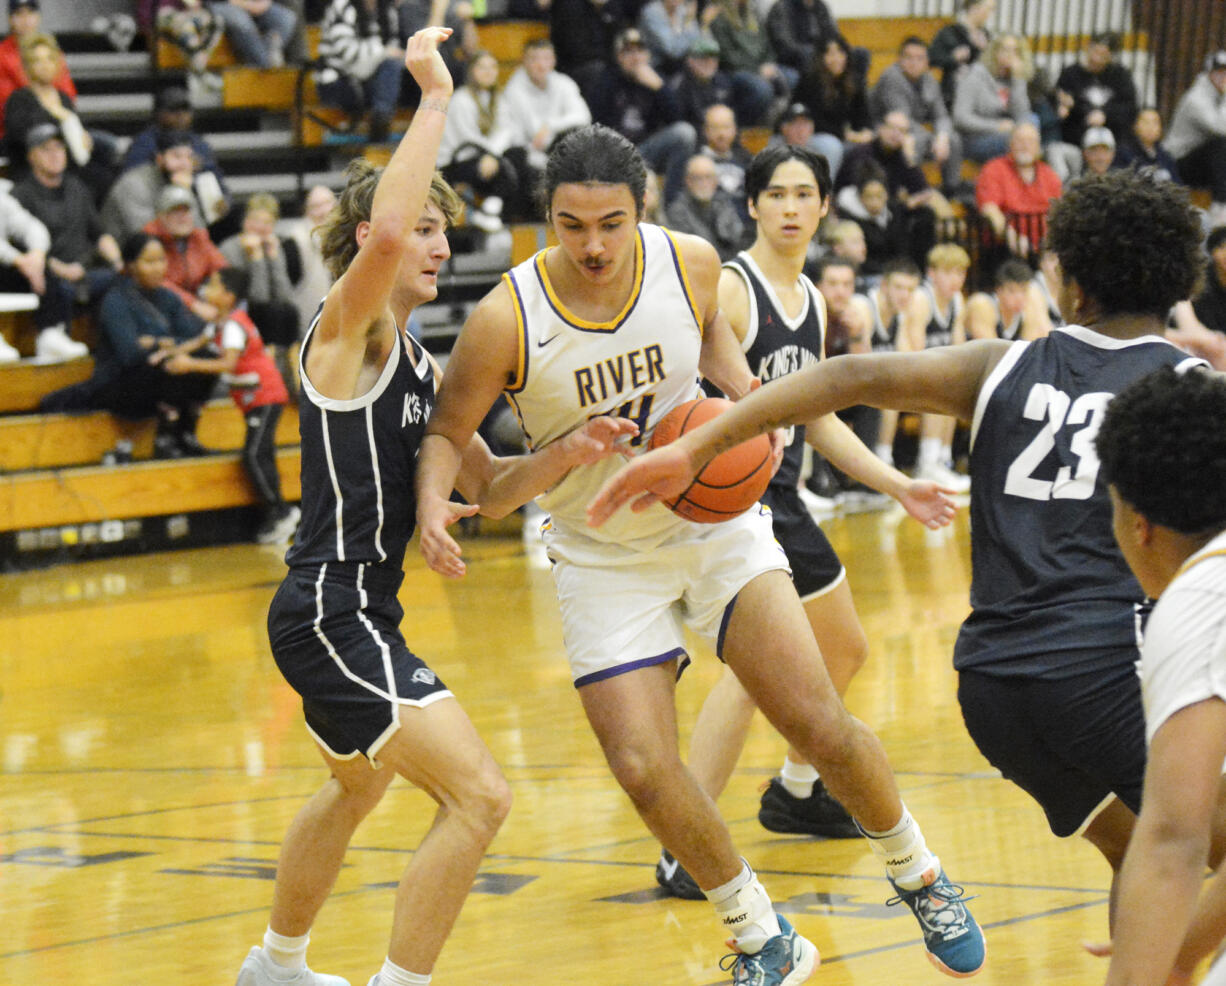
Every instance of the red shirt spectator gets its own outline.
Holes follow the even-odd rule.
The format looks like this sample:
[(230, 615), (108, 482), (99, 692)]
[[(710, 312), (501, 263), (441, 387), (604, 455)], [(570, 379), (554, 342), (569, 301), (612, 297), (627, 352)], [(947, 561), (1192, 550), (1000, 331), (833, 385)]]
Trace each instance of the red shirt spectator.
[(161, 192), (157, 217), (144, 227), (144, 231), (157, 236), (165, 249), (167, 264), (164, 286), (172, 291), (200, 318), (210, 322), (217, 316), (216, 310), (196, 296), (199, 288), (215, 272), (230, 265), (210, 238), (206, 229), (196, 225), (191, 210), (191, 192), (180, 186), (171, 184)]
[(1027, 255), (1044, 237), (1050, 201), (1061, 196), (1062, 183), (1052, 168), (1039, 158), (1040, 142), (1038, 131), (1032, 124), (1018, 124), (1011, 137), (1009, 154), (988, 161), (982, 168), (976, 184), (976, 201), (980, 212), (991, 225), (998, 237), (1005, 238), (1014, 252)]
[[(4, 106), (12, 92), (29, 84), (20, 53), (20, 42), (23, 37), (41, 33), (41, 17), (39, 0), (10, 0), (9, 33), (0, 43), (0, 138), (4, 137)], [(64, 62), (59, 73), (53, 81), (55, 88), (75, 102), (78, 93)]]

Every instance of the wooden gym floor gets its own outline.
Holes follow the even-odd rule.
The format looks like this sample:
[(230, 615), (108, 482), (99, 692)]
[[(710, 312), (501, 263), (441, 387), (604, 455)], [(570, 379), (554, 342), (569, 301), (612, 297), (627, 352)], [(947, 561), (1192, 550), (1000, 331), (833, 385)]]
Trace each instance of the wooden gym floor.
[[(242, 957), (264, 932), (277, 849), (289, 820), (324, 777), (295, 700), (268, 656), (263, 616), (283, 569), (280, 548), (233, 547), (69, 565), (0, 579), (0, 984), (232, 984)], [(476, 986), (572, 982), (600, 986), (712, 986), (729, 980), (719, 969), (723, 938), (708, 905), (660, 898), (652, 874), (658, 849), (607, 772), (569, 681), (549, 573), (538, 549), (526, 550), (517, 529), (467, 540), (470, 575), (454, 584), (427, 572), (413, 548), (403, 591), (407, 638), (458, 695), (511, 780), (516, 800), (437, 968), (434, 983)], [(896, 512), (839, 517), (825, 525), (845, 562), (873, 650), (847, 704), (879, 731), (908, 804), (952, 878), (979, 896), (973, 906), (990, 944), (983, 984), (1079, 984), (1102, 980), (1106, 966), (1082, 952), (1079, 942), (1106, 937), (1108, 871), (1087, 843), (1052, 838), (1036, 805), (993, 773), (966, 736), (957, 705), (949, 652), (968, 603), (967, 514), (962, 510), (951, 533), (932, 535)], [(945, 982), (923, 958), (913, 917), (884, 903), (890, 890), (864, 843), (775, 836), (756, 823), (758, 792), (781, 762), (784, 745), (760, 717), (721, 805), (739, 847), (758, 869), (778, 905), (821, 950), (824, 963), (811, 982), (867, 986)], [(357, 835), (336, 889), (314, 929), (310, 965), (364, 986), (383, 960), (395, 882), (433, 814), (428, 798), (399, 782)], [(702, 648), (677, 690), (684, 732), (719, 671), (714, 657)]]

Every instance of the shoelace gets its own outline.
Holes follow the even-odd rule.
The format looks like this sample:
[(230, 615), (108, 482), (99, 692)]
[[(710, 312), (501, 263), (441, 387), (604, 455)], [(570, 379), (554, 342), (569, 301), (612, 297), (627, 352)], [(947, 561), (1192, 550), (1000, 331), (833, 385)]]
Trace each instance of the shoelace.
[(947, 882), (930, 884), (913, 891), (900, 889), (898, 894), (890, 898), (885, 902), (886, 906), (894, 906), (919, 896), (934, 897), (945, 903), (962, 903), (975, 899), (976, 895), (967, 896), (963, 887)]

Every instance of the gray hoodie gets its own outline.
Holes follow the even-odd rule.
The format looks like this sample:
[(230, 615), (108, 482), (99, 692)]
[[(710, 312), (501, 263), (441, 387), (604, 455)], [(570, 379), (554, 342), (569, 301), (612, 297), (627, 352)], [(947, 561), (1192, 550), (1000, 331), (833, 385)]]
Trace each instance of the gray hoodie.
[(1177, 160), (1186, 156), (1214, 137), (1226, 137), (1226, 95), (1220, 93), (1210, 80), (1206, 72), (1198, 76), (1190, 89), (1180, 98), (1164, 142), (1171, 155)]

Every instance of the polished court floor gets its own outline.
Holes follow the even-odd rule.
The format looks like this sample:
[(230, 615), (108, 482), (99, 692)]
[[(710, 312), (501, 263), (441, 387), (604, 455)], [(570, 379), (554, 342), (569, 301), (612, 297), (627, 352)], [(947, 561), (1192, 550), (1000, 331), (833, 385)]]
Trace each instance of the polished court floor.
[[(324, 777), (293, 694), (279, 677), (267, 650), (263, 615), (283, 569), (280, 549), (238, 546), (63, 566), (0, 578), (0, 985), (232, 984), (241, 958), (263, 933), (278, 844), (291, 817)], [(608, 774), (567, 675), (548, 566), (510, 527), (465, 541), (471, 572), (463, 582), (444, 582), (411, 555), (403, 591), (407, 638), (458, 695), (511, 780), (516, 801), (433, 977), (436, 984), (584, 983), (588, 986), (713, 986), (727, 981), (720, 930), (708, 905), (661, 898), (652, 877), (658, 848)], [(894, 511), (833, 519), (825, 525), (844, 561), (872, 646), (869, 664), (851, 688), (847, 704), (883, 737), (908, 805), (952, 878), (979, 896), (972, 906), (988, 937), (989, 963), (976, 981), (994, 986), (1101, 982), (1106, 965), (1082, 952), (1080, 942), (1106, 937), (1108, 870), (1088, 844), (1052, 838), (1037, 807), (993, 772), (967, 738), (958, 710), (949, 652), (968, 605), (967, 513), (962, 510), (952, 531), (934, 536)], [(923, 957), (910, 913), (883, 906), (890, 890), (864, 843), (774, 836), (756, 823), (758, 792), (781, 762), (784, 745), (759, 716), (737, 772), (720, 803), (740, 849), (758, 869), (776, 902), (823, 953), (814, 983), (892, 986), (944, 982)], [(426, 796), (398, 782), (355, 838), (336, 890), (314, 929), (310, 965), (364, 986), (383, 958), (394, 884), (433, 814)], [(697, 661), (678, 686), (684, 731), (719, 672), (713, 655), (696, 646)]]

